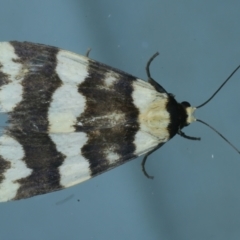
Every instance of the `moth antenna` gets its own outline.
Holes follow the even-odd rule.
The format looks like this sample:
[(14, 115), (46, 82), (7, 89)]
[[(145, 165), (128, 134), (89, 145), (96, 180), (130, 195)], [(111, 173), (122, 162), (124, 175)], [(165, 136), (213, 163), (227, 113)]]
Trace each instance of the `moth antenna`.
[(221, 85), (214, 93), (209, 99), (200, 105), (196, 107), (197, 109), (200, 108), (208, 103), (221, 89), (231, 78), (237, 71), (240, 67), (240, 64), (230, 75)]
[(216, 133), (223, 139), (233, 148), (240, 154), (240, 151), (227, 139), (218, 131), (210, 125), (203, 121), (199, 119), (196, 119), (196, 121), (200, 122), (205, 125), (209, 127), (211, 129)]
[[(229, 76), (220, 86), (213, 94), (210, 98), (200, 105), (196, 107), (197, 109), (202, 107), (208, 103), (222, 88), (231, 78), (238, 70), (240, 68), (240, 64)], [(205, 125), (212, 129), (215, 133), (216, 133), (223, 139), (233, 148), (240, 154), (240, 151), (228, 140), (218, 131), (210, 125), (203, 121), (199, 119), (196, 119), (196, 121), (200, 122)]]

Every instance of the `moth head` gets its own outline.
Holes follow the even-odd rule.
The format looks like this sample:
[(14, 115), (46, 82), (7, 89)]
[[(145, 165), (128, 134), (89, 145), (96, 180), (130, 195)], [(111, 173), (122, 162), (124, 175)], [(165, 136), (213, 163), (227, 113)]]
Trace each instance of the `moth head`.
[(187, 102), (185, 101), (180, 104), (179, 104), (184, 110), (185, 111), (184, 116), (185, 116), (184, 119), (181, 119), (181, 122), (177, 133), (181, 136), (188, 139), (195, 140), (200, 140), (200, 138), (196, 137), (191, 137), (182, 132), (181, 129), (186, 126), (195, 121), (199, 122), (207, 126), (211, 129), (216, 133), (231, 146), (240, 154), (240, 150), (238, 149), (228, 140), (218, 131), (213, 127), (207, 123), (199, 119), (196, 119), (193, 115), (193, 114), (197, 108), (198, 109), (202, 107), (212, 100), (212, 99), (221, 89), (229, 80), (240, 67), (240, 64), (230, 75), (216, 91), (214, 92), (212, 96), (203, 103), (200, 105), (196, 107), (191, 107), (191, 105)]
[(185, 111), (186, 115), (186, 119), (184, 125), (182, 127), (188, 126), (191, 123), (195, 121), (196, 121), (196, 119), (193, 114), (194, 114), (194, 113), (196, 109), (196, 108), (191, 106), (189, 102), (184, 101), (184, 102), (181, 103), (181, 104)]

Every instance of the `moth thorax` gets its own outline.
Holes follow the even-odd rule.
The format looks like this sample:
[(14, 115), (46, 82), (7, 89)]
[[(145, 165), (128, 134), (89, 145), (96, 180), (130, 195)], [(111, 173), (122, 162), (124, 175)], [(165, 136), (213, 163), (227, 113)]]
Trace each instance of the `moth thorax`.
[(142, 130), (146, 131), (152, 135), (162, 139), (168, 139), (169, 135), (167, 128), (169, 124), (170, 120), (170, 116), (168, 111), (166, 109), (167, 99), (158, 99), (150, 104), (145, 110), (140, 113), (139, 117), (139, 121), (141, 125)]

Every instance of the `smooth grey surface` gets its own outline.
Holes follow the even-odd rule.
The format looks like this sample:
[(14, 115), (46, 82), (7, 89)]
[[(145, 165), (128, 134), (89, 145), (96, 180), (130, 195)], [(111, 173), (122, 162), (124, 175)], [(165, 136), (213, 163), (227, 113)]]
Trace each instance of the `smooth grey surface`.
[[(150, 157), (146, 167), (149, 173), (156, 177), (153, 181), (146, 179), (141, 172), (140, 158), (111, 171), (70, 189), (25, 200), (0, 204), (0, 239), (15, 240), (53, 240), (75, 239), (120, 240), (124, 239), (153, 240), (157, 239), (170, 240), (240, 240), (240, 156), (213, 132), (197, 122), (184, 130), (188, 135), (203, 137), (201, 142), (190, 141), (177, 136)], [(160, 50), (160, 55), (151, 66), (152, 75), (165, 89), (174, 94), (179, 101), (187, 100), (196, 106), (206, 100), (240, 62), (240, 1), (234, 0), (191, 1), (165, 0), (156, 1), (142, 0), (121, 1), (101, 0), (67, 0), (16, 1), (0, 0), (0, 41), (16, 40), (21, 41), (25, 40), (53, 45), (82, 54), (91, 46), (91, 57), (100, 61), (128, 72), (146, 80), (145, 68), (146, 62), (153, 53)], [(240, 73), (239, 71), (209, 105), (197, 111), (196, 116), (210, 123), (240, 148), (240, 94)]]

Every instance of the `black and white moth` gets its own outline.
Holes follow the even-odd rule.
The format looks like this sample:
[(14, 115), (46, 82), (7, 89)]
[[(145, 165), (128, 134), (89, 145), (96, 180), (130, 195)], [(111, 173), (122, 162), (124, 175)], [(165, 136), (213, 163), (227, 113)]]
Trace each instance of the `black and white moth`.
[(17, 200), (66, 188), (82, 182), (128, 161), (145, 153), (143, 167), (147, 156), (177, 134), (188, 137), (180, 130), (197, 119), (192, 116), (195, 109), (185, 102), (179, 104), (173, 96), (151, 78), (149, 71), (149, 66), (155, 55), (149, 61), (147, 65), (148, 82), (139, 79), (131, 75), (80, 55), (53, 47), (34, 43), (13, 41), (0, 43), (0, 112), (7, 113), (9, 117), (8, 124), (0, 138), (0, 201)]

